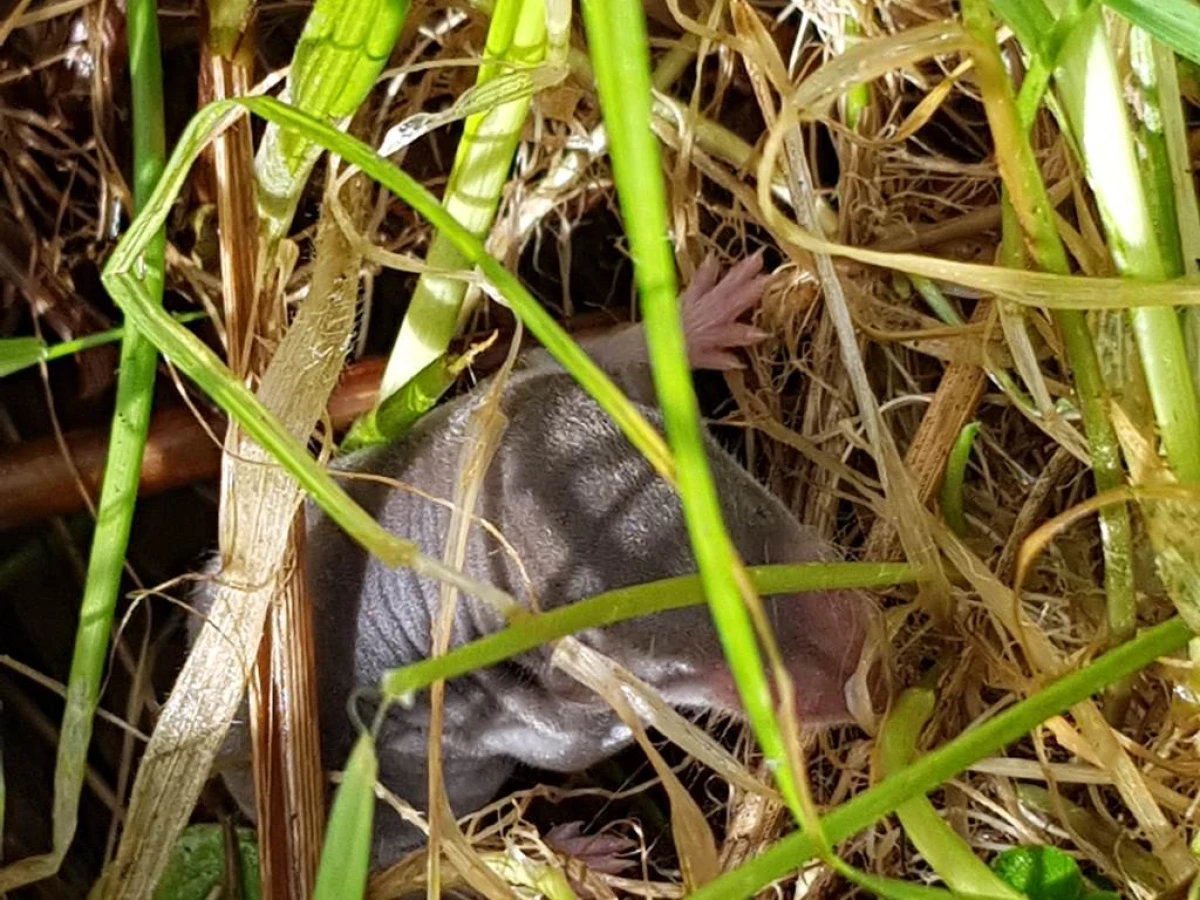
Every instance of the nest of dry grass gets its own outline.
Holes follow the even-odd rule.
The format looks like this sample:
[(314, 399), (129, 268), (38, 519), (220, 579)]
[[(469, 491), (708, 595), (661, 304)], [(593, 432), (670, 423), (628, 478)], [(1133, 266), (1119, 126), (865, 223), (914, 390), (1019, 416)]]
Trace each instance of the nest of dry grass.
[[(947, 565), (954, 612), (942, 621), (928, 618), (905, 589), (884, 597), (894, 684), (935, 677), (939, 699), (923, 743), (937, 746), (1035, 691), (1044, 674), (998, 621), (984, 590), (1013, 584), (1019, 548), (1035, 527), (1092, 495), (1092, 482), (1076, 454), (1030, 422), (979, 366), (1002, 366), (1012, 357), (989, 298), (951, 290), (949, 298), (969, 324), (951, 327), (936, 319), (909, 280), (881, 269), (840, 262), (837, 268), (858, 333), (858, 345), (883, 422), (914, 476), (922, 501), (932, 505), (949, 447), (969, 419), (982, 423), (965, 484), (965, 549), (985, 567), (970, 579)], [(4, 334), (77, 338), (115, 322), (118, 314), (99, 286), (98, 270), (128, 218), (128, 103), (121, 15), (114, 4), (20, 6), (7, 17), (0, 73), (0, 234)], [(880, 513), (881, 485), (814, 264), (782, 255), (743, 181), (747, 171), (709, 147), (662, 125), (672, 218), (684, 268), (713, 251), (732, 261), (765, 246), (776, 274), (756, 322), (770, 334), (741, 373), (700, 384), (717, 431), (801, 518), (855, 559), (900, 558), (902, 542)], [(947, 819), (982, 857), (1016, 844), (1047, 843), (1063, 847), (1130, 896), (1165, 889), (1172, 871), (1156, 853), (1163, 834), (1187, 835), (1200, 782), (1195, 761), (1195, 707), (1174, 692), (1181, 672), (1160, 667), (1141, 674), (1106, 708), (1116, 728), (1098, 745), (1095, 728), (1063, 716), (931, 795)], [(1000, 186), (980, 97), (952, 60), (931, 60), (872, 83), (856, 129), (821, 120), (800, 130), (832, 238), (849, 244), (991, 263), (999, 244)], [(575, 328), (631, 315), (631, 279), (605, 159), (591, 159), (584, 176), (556, 189), (553, 176), (600, 125), (591, 89), (574, 80), (539, 97), (498, 220), (496, 245), (546, 303)], [(54, 562), (85, 552), (61, 520), (0, 535), (14, 570), (4, 584), (3, 652), (52, 679), (64, 677), (76, 576)], [(377, 89), (353, 129), (368, 141), (419, 111), (443, 108), (466, 90), (485, 31), (484, 18), (426, 2), (413, 8), (397, 71), (406, 72), (400, 91)], [(1100, 536), (1092, 519), (1055, 532), (1026, 575), (1024, 613), (1066, 665), (1077, 665), (1104, 646)], [(5, 441), (10, 451), (103, 424), (111, 400), (115, 350), (102, 348), (0, 382)], [(15, 786), (9, 756), (10, 812), (4, 840), (7, 859), (33, 852), (44, 835), (57, 701), (22, 675), (2, 672), (6, 727), (30, 756), (28, 786)], [(177, 611), (152, 602), (128, 615), (104, 705), (147, 733), (179, 652)], [(634, 786), (654, 779), (626, 760), (627, 798), (601, 804), (587, 790), (558, 804), (631, 839), (641, 848), (636, 875), (587, 876), (595, 896), (681, 896), (673, 855), (647, 821)], [(76, 846), (57, 881), (39, 888), (49, 896), (87, 886), (110, 848), (137, 751), (118, 731), (101, 725)], [(167, 275), (172, 308), (219, 307), (220, 267), (211, 213), (215, 187), (202, 167), (172, 217)], [(743, 60), (729, 47), (708, 46), (669, 89), (672, 96), (752, 147), (760, 142), (766, 121)], [(148, 500), (142, 523), (186, 520), (200, 509), (196, 534), (139, 527), (129, 559), (141, 582), (153, 585), (185, 570), (210, 538), (211, 494), (201, 483)], [(683, 774), (723, 840), (722, 863), (737, 864), (773, 840), (786, 819), (780, 810), (693, 767)], [(761, 1), (755, 8), (794, 76), (812, 71), (844, 45), (847, 18), (836, 4), (810, 3), (804, 12)], [(819, 735), (809, 746), (814, 793), (821, 804), (835, 805), (871, 783), (873, 738), (857, 727)], [(189, 6), (163, 7), (171, 127), (178, 129), (197, 102), (199, 13)], [(841, 846), (842, 857), (861, 870), (912, 880), (934, 877), (890, 818)], [(363, 357), (387, 350), (414, 277), (368, 263)], [(384, 251), (421, 255), (430, 231), (412, 212), (381, 192), (370, 195), (368, 239)], [(515, 794), (488, 812), (479, 846), (518, 846), (533, 858), (551, 854), (526, 817), (539, 818), (527, 794)], [(259, 8), (258, 74), (285, 61), (305, 10), (271, 3)], [(872, 0), (857, 18), (884, 34), (954, 15), (951, 3)], [(441, 129), (408, 148), (398, 162), (436, 193), (453, 161), (454, 129)], [(1069, 395), (1070, 378), (1054, 323), (1031, 310), (1027, 327), (1050, 396)], [(1048, 185), (1076, 179), (1057, 131), (1041, 122), (1033, 140)], [(1148, 557), (1137, 560), (1142, 622), (1156, 622), (1171, 611)], [(839, 898), (853, 892), (837, 875), (819, 866), (801, 876), (796, 895)], [(682, 33), (668, 9), (648, 0), (647, 8), (660, 52), (677, 47)], [(463, 332), (466, 340), (512, 324), (506, 310), (483, 304)], [(294, 238), (305, 253), (321, 210), (314, 190)], [(162, 407), (179, 407), (186, 386), (166, 381)], [(311, 275), (303, 254), (291, 280), (298, 295)], [(747, 744), (728, 728), (723, 737), (755, 769)], [(63, 624), (50, 627), (37, 604), (54, 603)], [(1079, 195), (1059, 207), (1067, 221), (1079, 222)], [(1147, 801), (1135, 817), (1128, 797)], [(1117, 746), (1129, 765), (1113, 765)]]

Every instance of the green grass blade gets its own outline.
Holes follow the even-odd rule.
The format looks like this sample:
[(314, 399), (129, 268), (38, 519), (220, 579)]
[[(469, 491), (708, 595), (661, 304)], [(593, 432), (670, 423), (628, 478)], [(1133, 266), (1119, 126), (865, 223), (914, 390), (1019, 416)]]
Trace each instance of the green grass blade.
[[(47, 345), (39, 338), (31, 337), (8, 338), (0, 340), (0, 378), (14, 373), (42, 362), (48, 362), (77, 354), (96, 347), (122, 340), (125, 334), (125, 327), (117, 327), (72, 340)], [(181, 324), (207, 318), (207, 313), (199, 311), (174, 316)]]
[(705, 451), (677, 300), (673, 260), (669, 244), (665, 193), (658, 144), (651, 130), (651, 86), (648, 47), (642, 5), (636, 0), (585, 0), (583, 7), (592, 63), (609, 140), (614, 179), (635, 266), (635, 276), (641, 298), (654, 382), (676, 464), (684, 515), (712, 614), (749, 720), (765, 756), (793, 813), (804, 822), (801, 787), (778, 723), (755, 632), (739, 588), (740, 563), (724, 525)]
[(1141, 28), (1175, 52), (1195, 62), (1200, 64), (1200, 6), (1193, 0), (1102, 0), (1103, 3)]
[(367, 880), (375, 807), (374, 787), (377, 775), (378, 763), (371, 737), (364, 733), (359, 738), (345, 766), (342, 783), (336, 793), (327, 828), (327, 841), (323, 850), (314, 893), (314, 900), (334, 900), (363, 897)]
[[(394, 46), (409, 10), (409, 0), (317, 0), (309, 15), (294, 54), (285, 94), (290, 102), (314, 117), (340, 126), (358, 109), (376, 81)], [(322, 148), (300, 132), (269, 126), (264, 134), (255, 161), (259, 208), (266, 236), (264, 250), (268, 255), (290, 226), (302, 190)]]
[[(705, 595), (700, 577), (693, 574), (615, 590), (545, 612), (514, 617), (511, 626), (441, 655), (386, 672), (379, 687), (386, 698), (395, 699), (422, 689), (440, 679), (448, 680), (466, 672), (495, 664), (543, 644), (589, 628), (601, 627), (652, 613), (705, 603)], [(761, 595), (823, 591), (852, 588), (877, 589), (918, 580), (914, 568), (904, 563), (829, 563), (782, 566), (762, 566), (746, 569)]]
[(47, 358), (47, 349), (45, 344), (39, 337), (17, 337), (0, 340), (0, 377), (6, 376), (38, 364)]
[[(157, 358), (156, 346), (131, 322), (127, 322), (123, 340), (108, 455), (97, 510), (97, 520), (90, 554), (68, 682), (55, 769), (51, 852), (27, 858), (0, 870), (0, 894), (56, 872), (75, 834), (79, 799), (108, 650), (115, 607), (119, 594), (152, 407)], [(166, 158), (163, 116), (162, 73), (155, 0), (130, 0), (127, 13), (130, 56), (134, 168), (134, 203), (138, 210), (144, 208), (159, 179)], [(150, 235), (139, 258), (148, 302), (161, 310), (166, 232), (160, 227)]]

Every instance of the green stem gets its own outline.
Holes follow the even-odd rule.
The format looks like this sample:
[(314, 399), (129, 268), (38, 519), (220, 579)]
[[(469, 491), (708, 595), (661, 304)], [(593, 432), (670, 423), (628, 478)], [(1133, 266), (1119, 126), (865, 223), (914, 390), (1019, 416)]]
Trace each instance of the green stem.
[[(467, 117), (443, 199), (444, 210), (475, 236), (483, 239), (492, 226), (532, 100), (531, 93)], [(381, 404), (413, 378), (445, 352), (454, 333), (468, 284), (462, 278), (426, 273), (420, 277), (388, 361), (379, 393)], [(545, 56), (547, 39), (544, 0), (501, 0), (496, 5), (489, 29), (484, 59), (478, 74), (477, 86), (483, 86), (501, 76), (511, 64), (530, 66), (542, 63)], [(465, 272), (471, 269), (465, 256), (443, 231), (434, 235), (425, 262), (435, 272)]]
[[(1171, 276), (1154, 224), (1126, 110), (1122, 84), (1099, 3), (1083, 11), (1063, 50), (1056, 79), (1067, 124), (1076, 140), (1118, 270), (1129, 278), (1160, 282)], [(1200, 404), (1188, 364), (1184, 338), (1175, 308), (1131, 308), (1129, 315), (1145, 373), (1165, 455), (1176, 478), (1183, 483), (1200, 481)]]
[[(1035, 264), (1046, 271), (1066, 275), (1071, 267), (1057, 230), (1053, 212), (1029, 138), (1035, 109), (1027, 93), (1018, 104), (1000, 61), (993, 22), (982, 0), (964, 2), (964, 24), (980, 44), (981, 52), (976, 54), (976, 65), (987, 108), (1005, 183), (1003, 219), (1003, 251), (1006, 265), (1019, 266), (1024, 234), (1030, 238), (1028, 245)], [(1101, 492), (1115, 489), (1124, 483), (1119, 443), (1108, 414), (1108, 401), (1099, 362), (1084, 312), (1058, 309), (1054, 314), (1062, 332), (1082, 414), (1096, 489)], [(1127, 505), (1121, 503), (1105, 506), (1100, 513), (1105, 566), (1104, 575), (1111, 640), (1120, 641), (1132, 635), (1137, 622), (1132, 565), (1132, 535)]]
[[(597, 628), (657, 612), (705, 603), (705, 596), (699, 576), (689, 575), (607, 592), (560, 608), (515, 618), (511, 626), (439, 656), (384, 673), (380, 688), (385, 697), (395, 698), (420, 690), (440, 679), (448, 679), (498, 663), (541, 645), (588, 628)], [(825, 591), (851, 588), (876, 589), (916, 581), (916, 572), (910, 565), (898, 563), (832, 563), (783, 566), (762, 566), (746, 569), (760, 595)]]
[(677, 300), (659, 148), (651, 128), (652, 102), (648, 47), (643, 10), (639, 0), (585, 0), (583, 10), (598, 92), (610, 143), (610, 156), (642, 303), (653, 378), (675, 462), (684, 515), (713, 618), (750, 723), (784, 797), (799, 822), (807, 821), (800, 774), (795, 771), (778, 722), (760, 650), (738, 578), (745, 573), (724, 525), (705, 450)]
[[(151, 415), (157, 356), (156, 347), (132, 322), (127, 322), (122, 344), (112, 429), (70, 671), (56, 763), (51, 854), (24, 859), (0, 872), (0, 893), (54, 873), (74, 836), (87, 753), (99, 697), (135, 506), (143, 453)], [(166, 157), (163, 118), (162, 75), (155, 0), (130, 0), (126, 11), (130, 57), (134, 167), (134, 202), (137, 210), (144, 208), (162, 173)], [(148, 242), (141, 259), (147, 294), (155, 305), (161, 307), (166, 232), (160, 227)]]

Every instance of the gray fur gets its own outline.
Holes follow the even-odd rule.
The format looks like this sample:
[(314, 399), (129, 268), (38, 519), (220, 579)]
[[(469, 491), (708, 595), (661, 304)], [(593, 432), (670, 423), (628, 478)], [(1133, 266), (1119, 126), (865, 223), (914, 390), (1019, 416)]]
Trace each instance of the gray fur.
[[(555, 608), (602, 592), (696, 572), (678, 498), (581, 387), (537, 352), (535, 364), (512, 375), (502, 395), (508, 426), (484, 479), (476, 515), (495, 525), (519, 555), (530, 585), (511, 555), (477, 524), (469, 532), (465, 571), (524, 600), (531, 587), (541, 609)], [(549, 665), (549, 650), (541, 649), (446, 684), (444, 741), (445, 784), (454, 813), (464, 815), (491, 801), (518, 763), (561, 772), (578, 772), (629, 744), (629, 733), (603, 701)], [(307, 573), (315, 620), (323, 762), (332, 769), (342, 766), (357, 735), (346, 704), (357, 691), (375, 689), (383, 672), (427, 657), (439, 586), (405, 569), (393, 570), (363, 552), (312, 503), (308, 505)], [(579, 638), (618, 661), (679, 707), (739, 713), (736, 692), (706, 607), (691, 607), (586, 632)], [(798, 714), (806, 726), (848, 721), (844, 686), (858, 663), (867, 630), (867, 611), (859, 594), (831, 592), (763, 601), (798, 693)], [(479, 388), (428, 413), (402, 441), (343, 457), (334, 469), (387, 476), (441, 500), (452, 500), (470, 417), (485, 401), (488, 391)], [(709, 437), (706, 445), (727, 528), (747, 565), (829, 559), (830, 551)], [(763, 333), (735, 321), (762, 293), (761, 258), (751, 256), (718, 281), (715, 261), (702, 266), (682, 300), (692, 363), (725, 369), (736, 363), (728, 349), (755, 342)], [(380, 782), (421, 809), (426, 803), (428, 695), (423, 692), (412, 709), (391, 708), (377, 742)], [(414, 542), (429, 556), (441, 557), (451, 513), (448, 507), (374, 481), (346, 480), (349, 493), (391, 531)], [(627, 390), (640, 397), (642, 414), (659, 427), (640, 332), (628, 330), (593, 343), (591, 350)], [(419, 835), (383, 806), (378, 809), (373, 856), (386, 864), (420, 843)], [(459, 598), (451, 644), (457, 647), (501, 627), (501, 616), (480, 600)], [(247, 813), (253, 816), (253, 792), (247, 771), (228, 772), (225, 779)], [(232, 730), (227, 753), (249, 750), (244, 725)], [(359, 704), (360, 718), (370, 721), (371, 704)]]
[[(503, 395), (509, 426), (486, 476), (477, 515), (491, 521), (516, 549), (543, 610), (606, 591), (696, 571), (677, 495), (650, 467), (588, 395), (568, 375), (548, 368), (514, 374)], [(580, 771), (628, 744), (631, 737), (604, 702), (550, 667), (544, 649), (457, 680), (447, 686), (444, 744), (448, 795), (457, 815), (471, 811), (491, 800), (518, 762), (561, 772)], [(309, 504), (308, 577), (314, 605), (326, 764), (344, 761), (356, 735), (346, 714), (346, 699), (356, 687), (373, 687), (385, 670), (426, 657), (438, 601), (438, 585), (365, 555), (340, 529)], [(679, 706), (737, 711), (733, 689), (707, 609), (700, 607), (668, 612), (580, 635), (587, 643), (612, 656)], [(836, 593), (767, 601), (767, 609), (798, 682), (805, 721), (819, 725), (847, 719), (843, 685), (857, 662), (865, 629), (862, 605), (856, 596)], [(747, 564), (813, 561), (828, 553), (773, 497), (710, 438), (709, 455), (729, 530)], [(437, 497), (452, 498), (467, 422), (488, 392), (479, 389), (428, 414), (402, 442), (345, 457), (336, 468), (383, 474)], [(427, 694), (410, 710), (393, 708), (380, 737), (380, 781), (420, 807), (426, 800)], [(388, 530), (415, 541), (426, 554), (440, 556), (450, 516), (449, 508), (379, 483), (349, 480), (345, 486)], [(527, 586), (511, 556), (477, 525), (471, 528), (465, 570), (523, 599)], [(501, 627), (501, 619), (486, 603), (463, 596), (457, 609), (451, 645), (458, 646)], [(394, 814), (381, 808), (376, 850), (385, 862), (416, 842), (415, 832), (399, 827)], [(660, 421), (653, 409), (642, 408), (649, 419)]]

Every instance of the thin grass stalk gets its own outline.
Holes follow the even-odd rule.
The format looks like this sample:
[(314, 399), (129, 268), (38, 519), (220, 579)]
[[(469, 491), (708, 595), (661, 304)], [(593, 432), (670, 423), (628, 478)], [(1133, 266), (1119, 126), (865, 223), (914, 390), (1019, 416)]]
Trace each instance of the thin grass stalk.
[[(1052, 314), (1062, 334), (1088, 444), (1089, 458), (1097, 493), (1109, 492), (1124, 484), (1120, 445), (1108, 413), (1109, 398), (1096, 349), (1085, 313), (1077, 310), (1054, 310)], [(1127, 503), (1120, 502), (1104, 506), (1100, 511), (1102, 549), (1104, 554), (1104, 580), (1109, 643), (1117, 644), (1130, 638), (1136, 630), (1136, 600), (1133, 574), (1132, 533)], [(1019, 225), (1006, 191), (1004, 200), (1002, 251), (1007, 257), (1006, 265), (1017, 266), (1022, 242)]]
[(800, 794), (807, 784), (795, 769), (775, 713), (762, 658), (743, 592), (755, 603), (753, 592), (724, 525), (706, 454), (677, 301), (673, 258), (667, 240), (666, 196), (657, 141), (651, 129), (651, 87), (649, 57), (643, 10), (638, 0), (586, 0), (583, 10), (596, 81), (609, 139), (614, 178), (635, 265), (635, 277), (641, 297), (653, 377), (675, 463), (685, 519), (711, 611), (748, 718), (785, 799), (799, 823), (811, 822), (811, 803)]
[[(1160, 282), (1171, 276), (1144, 187), (1112, 48), (1105, 31), (1102, 7), (1096, 3), (1084, 11), (1064, 47), (1055, 79), (1067, 124), (1075, 138), (1118, 271), (1131, 279)], [(1200, 404), (1188, 365), (1185, 343), (1175, 308), (1132, 308), (1129, 314), (1149, 388), (1162, 445), (1172, 472), (1181, 483), (1200, 481)]]
[[(73, 752), (86, 753), (103, 671), (136, 501), (143, 454), (152, 410), (157, 360), (156, 346), (132, 323), (126, 323), (120, 358), (115, 407), (104, 479), (97, 509), (97, 521), (81, 610), (55, 776), (56, 787), (69, 778), (72, 808), (78, 800), (78, 779), (83, 773), (83, 757), (67, 758)], [(138, 212), (145, 207), (157, 184), (166, 162), (161, 55), (158, 34), (156, 0), (134, 0), (127, 9), (132, 94), (134, 206)], [(165, 229), (159, 229), (141, 257), (148, 293), (161, 308), (166, 244)], [(55, 832), (59, 833), (59, 816), (66, 813), (63, 798), (56, 793)], [(72, 737), (79, 743), (71, 750)]]
[[(367, 96), (390, 54), (408, 13), (408, 0), (318, 0), (307, 18), (289, 73), (287, 93), (300, 109), (343, 128)], [(291, 224), (296, 206), (322, 148), (307, 141), (302, 134), (269, 126), (259, 147), (255, 165), (261, 236), (253, 290), (259, 291), (258, 308), (264, 312), (273, 309), (266, 296), (273, 290), (277, 249)], [(312, 884), (307, 862), (296, 859), (296, 852), (311, 852), (313, 834), (319, 827), (322, 810), (319, 806), (303, 805), (294, 818), (286, 807), (283, 815), (259, 816), (263, 827), (291, 821), (268, 846), (261, 872), (265, 882)], [(302, 740), (314, 738), (312, 721), (288, 722), (286, 742), (279, 746), (263, 739), (261, 703), (277, 700), (278, 684), (263, 678), (261, 665), (251, 694), (256, 752), (278, 750), (284, 763)], [(302, 634), (275, 630), (271, 650), (282, 663), (290, 658), (284, 649), (295, 650)], [(286, 803), (296, 798), (289, 790), (285, 796), (278, 781), (271, 785), (256, 777), (259, 805), (274, 798)], [(311, 773), (276, 764), (275, 768), (292, 776), (286, 783), (303, 788), (312, 786)], [(237, 370), (251, 345), (230, 344), (230, 359)], [(306, 682), (285, 669), (278, 675), (293, 689)], [(284, 701), (287, 716), (302, 716), (301, 705)], [(288, 620), (281, 605), (272, 613), (276, 624)], [(261, 324), (269, 331), (273, 324), (268, 313)], [(293, 586), (286, 586), (283, 597), (291, 602)], [(257, 775), (261, 775), (265, 765), (260, 757)], [(237, 540), (251, 540), (254, 535), (240, 535)], [(293, 838), (300, 841), (299, 847), (290, 846)], [(259, 836), (271, 837), (269, 828)], [(247, 337), (259, 329), (247, 329)], [(263, 793), (269, 786), (275, 793)]]
[[(0, 871), (0, 894), (55, 873), (75, 834), (80, 794), (124, 567), (152, 407), (157, 360), (156, 345), (132, 322), (126, 321), (122, 343), (114, 413), (109, 446), (69, 676), (54, 777), (55, 788), (52, 819), (52, 848), (50, 853), (21, 860)], [(144, 209), (158, 182), (166, 161), (161, 58), (157, 23), (157, 0), (131, 0), (126, 13), (130, 56), (135, 210)], [(165, 252), (165, 230), (160, 227), (150, 238), (140, 259), (148, 302), (161, 309)]]
[[(1079, 311), (1061, 310), (1054, 314), (1064, 342), (1088, 442), (1096, 493), (1105, 493), (1121, 486), (1124, 482), (1119, 443), (1108, 415), (1108, 400), (1099, 361), (1085, 314)], [(1133, 570), (1132, 531), (1127, 503), (1117, 503), (1100, 511), (1107, 621), (1110, 643), (1120, 643), (1132, 637), (1137, 627), (1137, 611)]]
[[(963, 4), (964, 27), (979, 41), (980, 51), (975, 54), (977, 79), (983, 92), (1005, 187), (1003, 202), (1003, 252), (1006, 266), (1018, 267), (1026, 245), (1037, 267), (1058, 274), (1070, 274), (1069, 260), (1057, 231), (1053, 209), (1040, 174), (1029, 138), (1037, 108), (1028, 94), (1018, 104), (1003, 68), (995, 38), (995, 28), (985, 0), (970, 0)], [(1124, 484), (1119, 443), (1108, 415), (1108, 400), (1095, 348), (1084, 312), (1058, 309), (1053, 313), (1062, 333), (1080, 406), (1097, 492), (1106, 492)], [(1136, 602), (1133, 579), (1131, 526), (1126, 503), (1107, 505), (1101, 511), (1101, 536), (1105, 560), (1104, 575), (1110, 641), (1121, 642), (1132, 636), (1136, 627)]]
[[(449, 680), (473, 670), (490, 666), (546, 643), (589, 628), (602, 627), (658, 612), (706, 603), (703, 585), (698, 575), (688, 575), (610, 591), (561, 607), (532, 615), (521, 609), (511, 620), (512, 626), (437, 656), (386, 672), (380, 682), (384, 699), (401, 699), (441, 679)], [(916, 569), (906, 563), (864, 563), (859, 562), (748, 567), (747, 572), (760, 595), (791, 594), (844, 589), (879, 589), (917, 581)]]
[[(0, 379), (43, 362), (49, 362), (73, 356), (93, 348), (121, 341), (126, 333), (123, 325), (83, 336), (78, 338), (47, 345), (41, 338), (12, 338), (0, 339)], [(205, 311), (194, 311), (173, 316), (177, 322), (186, 323), (208, 318)]]
[[(1177, 219), (1182, 270), (1189, 276), (1195, 276), (1200, 268), (1200, 207), (1194, 186), (1188, 134), (1175, 55), (1166, 45), (1157, 40), (1152, 40), (1149, 49), (1155, 72), (1154, 81), (1157, 85), (1156, 100), (1170, 174), (1170, 184), (1174, 194), (1174, 208)], [(1193, 308), (1186, 308), (1183, 313), (1183, 326), (1193, 380), (1200, 386), (1200, 312)], [(1200, 680), (1200, 641), (1193, 640), (1189, 646), (1189, 655), (1193, 663), (1193, 671), (1186, 681), (1194, 692)], [(1190, 56), (1195, 59), (1200, 48), (1200, 20), (1190, 42)], [(1192, 850), (1196, 852), (1197, 846), (1193, 841)]]

